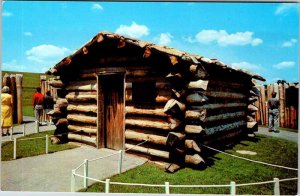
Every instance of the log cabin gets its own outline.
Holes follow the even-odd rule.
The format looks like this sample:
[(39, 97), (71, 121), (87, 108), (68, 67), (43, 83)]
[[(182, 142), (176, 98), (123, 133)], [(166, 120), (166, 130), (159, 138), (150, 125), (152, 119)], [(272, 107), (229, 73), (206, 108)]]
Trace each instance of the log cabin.
[[(53, 139), (57, 142), (63, 139), (87, 144), (99, 148), (108, 148), (117, 150), (131, 148), (132, 152), (158, 158), (164, 163), (168, 171), (173, 172), (183, 166), (197, 166), (205, 163), (205, 157), (201, 156), (201, 144), (208, 144), (227, 140), (242, 134), (252, 133), (258, 128), (255, 119), (255, 112), (258, 108), (253, 104), (259, 94), (252, 79), (266, 81), (262, 76), (229, 66), (216, 59), (211, 59), (183, 52), (176, 49), (122, 36), (114, 33), (106, 32), (100, 32), (73, 54), (64, 58), (46, 73), (56, 76), (49, 84), (57, 89), (58, 99), (51, 114), (55, 120), (57, 128), (56, 133), (64, 133), (66, 137)], [(143, 141), (147, 141), (142, 145), (133, 147)]]

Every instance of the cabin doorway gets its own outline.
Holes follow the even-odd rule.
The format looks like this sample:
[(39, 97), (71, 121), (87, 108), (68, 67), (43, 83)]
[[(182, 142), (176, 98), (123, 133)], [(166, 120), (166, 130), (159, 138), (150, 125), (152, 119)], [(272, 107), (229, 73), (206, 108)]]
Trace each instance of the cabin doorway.
[(98, 96), (97, 100), (98, 108), (98, 122), (97, 145), (98, 148), (108, 148), (118, 150), (123, 149), (124, 145), (124, 137), (125, 127), (124, 122), (125, 116), (124, 112), (125, 108), (124, 103), (124, 91), (125, 73), (102, 73), (98, 75)]

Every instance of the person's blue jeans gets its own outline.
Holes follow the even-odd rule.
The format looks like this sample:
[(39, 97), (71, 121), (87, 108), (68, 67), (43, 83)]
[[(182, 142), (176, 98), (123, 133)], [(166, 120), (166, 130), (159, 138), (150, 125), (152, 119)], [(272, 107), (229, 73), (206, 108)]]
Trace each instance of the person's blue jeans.
[(278, 116), (279, 110), (277, 109), (269, 109), (269, 130), (277, 131), (278, 129)]

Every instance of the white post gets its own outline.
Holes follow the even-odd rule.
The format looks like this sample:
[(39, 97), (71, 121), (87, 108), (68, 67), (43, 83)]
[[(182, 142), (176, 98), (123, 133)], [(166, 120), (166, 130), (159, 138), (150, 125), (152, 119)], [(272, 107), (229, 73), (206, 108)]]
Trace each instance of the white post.
[(36, 133), (39, 133), (39, 121), (35, 121), (36, 125)]
[(170, 191), (169, 182), (165, 182), (165, 190), (166, 194), (170, 194)]
[(279, 182), (279, 178), (274, 178), (275, 183), (274, 184), (274, 195), (280, 195), (280, 189)]
[(75, 172), (75, 168), (73, 171), (72, 169), (71, 180), (71, 192), (75, 192), (75, 174), (74, 176)]
[(16, 159), (17, 155), (16, 156), (17, 152), (17, 148), (16, 150), (17, 146), (17, 142), (16, 138), (14, 138), (14, 142), (13, 155), (13, 159)]
[(87, 188), (88, 182), (88, 178), (87, 180), (88, 174), (88, 159), (85, 159), (84, 162), (84, 188)]
[(45, 140), (46, 144), (46, 154), (48, 154), (48, 141), (49, 139), (47, 134), (45, 138), (46, 138), (46, 142)]
[(105, 193), (109, 193), (110, 179), (106, 179), (105, 184)]
[(231, 187), (230, 190), (230, 195), (236, 195), (236, 189), (235, 182), (233, 181), (231, 181), (230, 186)]
[(11, 130), (10, 133), (10, 139), (12, 142), (13, 136), (13, 127), (11, 127), (10, 130)]
[(25, 136), (25, 122), (22, 126), (23, 132), (23, 136)]
[(118, 169), (119, 174), (123, 173), (122, 172), (122, 168), (123, 156), (123, 150), (120, 150), (119, 153)]

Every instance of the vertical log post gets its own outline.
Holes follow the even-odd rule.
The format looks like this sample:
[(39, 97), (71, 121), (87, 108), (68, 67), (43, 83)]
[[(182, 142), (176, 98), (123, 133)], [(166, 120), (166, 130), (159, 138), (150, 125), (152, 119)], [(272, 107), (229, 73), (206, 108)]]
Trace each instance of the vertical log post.
[(22, 123), (23, 119), (23, 109), (22, 105), (23, 107), (22, 96), (22, 84), (23, 74), (16, 74), (16, 81), (17, 97), (17, 123), (20, 124)]
[(17, 114), (18, 116), (17, 109), (17, 99), (16, 82), (16, 76), (15, 74), (11, 74), (10, 77), (10, 82), (11, 80), (10, 87), (10, 91), (12, 96), (13, 102), (12, 110), (13, 112), (13, 123), (16, 124), (18, 123), (18, 118)]

